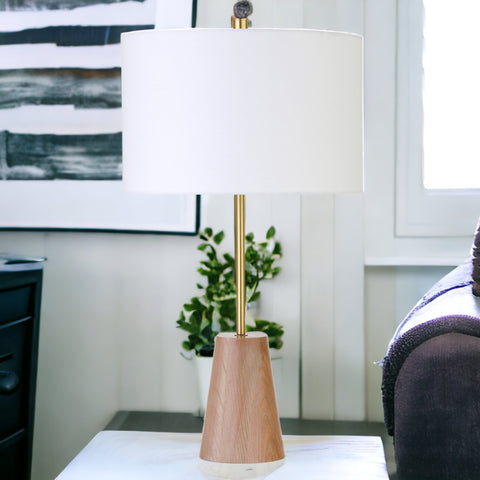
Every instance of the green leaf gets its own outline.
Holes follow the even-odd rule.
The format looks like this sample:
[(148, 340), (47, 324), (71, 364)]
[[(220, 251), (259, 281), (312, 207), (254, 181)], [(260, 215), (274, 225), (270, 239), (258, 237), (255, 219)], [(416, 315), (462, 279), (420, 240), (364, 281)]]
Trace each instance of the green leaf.
[(202, 260), (204, 261), (200, 261), (200, 264), (204, 265), (204, 266), (213, 270), (218, 268), (222, 266), (221, 265), (217, 260)]
[(197, 269), (197, 272), (204, 276), (208, 276), (211, 275), (211, 271), (210, 270), (202, 269), (204, 268), (201, 268)]
[(191, 300), (192, 305), (196, 306), (194, 307), (202, 310), (206, 308), (204, 304), (202, 303), (198, 297), (193, 297)]
[(280, 349), (283, 345), (283, 341), (279, 339), (269, 339), (269, 348), (274, 349)]
[(186, 312), (190, 312), (194, 310), (196, 308), (191, 304), (184, 304), (183, 307)]
[(257, 291), (254, 293), (253, 294), (248, 301), (250, 302), (254, 302), (254, 301), (258, 300), (261, 294), (261, 292)]
[(198, 331), (199, 327), (200, 328), (203, 316), (202, 311), (196, 310), (197, 311), (193, 311), (190, 317), (190, 322), (192, 325), (192, 332)]
[(222, 242), (225, 236), (225, 235), (223, 231), (221, 231), (217, 233), (213, 238), (214, 243), (218, 245)]
[(212, 344), (213, 342), (212, 329), (208, 324), (201, 332), (202, 336), (209, 340)]
[(212, 228), (208, 227), (206, 227), (204, 231), (205, 235), (209, 236), (207, 237), (212, 237), (213, 233), (213, 232)]
[(181, 329), (187, 332), (192, 333), (190, 332), (191, 328), (190, 326), (187, 322), (183, 322), (179, 320), (177, 320), (177, 328)]
[(231, 255), (227, 253), (226, 252), (223, 256), (223, 257), (229, 266), (230, 265), (234, 264), (234, 257)]
[(251, 232), (247, 234), (245, 238), (247, 240), (245, 241), (252, 242), (254, 239), (254, 234)]
[(261, 330), (267, 327), (272, 323), (266, 320), (256, 319), (255, 320), (255, 324), (256, 328)]
[(274, 227), (275, 226), (271, 226), (268, 230), (266, 234), (266, 238), (267, 240), (273, 238), (276, 232), (276, 231)]

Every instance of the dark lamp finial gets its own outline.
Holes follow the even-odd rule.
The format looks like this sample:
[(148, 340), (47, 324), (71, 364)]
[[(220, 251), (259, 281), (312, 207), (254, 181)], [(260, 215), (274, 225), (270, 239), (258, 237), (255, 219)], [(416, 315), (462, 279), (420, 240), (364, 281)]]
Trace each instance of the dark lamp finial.
[(246, 18), (253, 13), (253, 6), (251, 2), (247, 0), (242, 0), (235, 3), (235, 4), (233, 8), (234, 14), (235, 17), (239, 19), (244, 18)]

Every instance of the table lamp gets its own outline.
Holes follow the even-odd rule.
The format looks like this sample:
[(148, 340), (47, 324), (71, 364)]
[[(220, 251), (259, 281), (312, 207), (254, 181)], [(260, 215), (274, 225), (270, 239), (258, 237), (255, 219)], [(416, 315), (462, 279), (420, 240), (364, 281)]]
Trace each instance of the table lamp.
[[(236, 8), (231, 29), (196, 29), (135, 31), (122, 36), (123, 179), (126, 191), (147, 193), (234, 194), (235, 260), (237, 291), (236, 333), (219, 333), (215, 340), (213, 364), (200, 453), (204, 469), (213, 475), (244, 478), (267, 473), (282, 464), (284, 454), (266, 334), (245, 331), (245, 193), (330, 193), (363, 191), (363, 70), (362, 37), (351, 34), (310, 30), (257, 29), (248, 27), (248, 11)], [(250, 2), (238, 2), (241, 8)]]

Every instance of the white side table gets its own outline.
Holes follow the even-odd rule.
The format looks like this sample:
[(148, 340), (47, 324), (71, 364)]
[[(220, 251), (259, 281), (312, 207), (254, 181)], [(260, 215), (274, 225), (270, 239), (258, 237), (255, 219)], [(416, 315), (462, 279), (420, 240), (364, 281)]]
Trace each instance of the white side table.
[[(204, 480), (215, 478), (207, 476), (200, 471), (198, 454), (200, 449), (201, 434), (195, 434), (119, 431), (101, 431), (91, 441), (55, 480), (177, 480), (181, 479)], [(290, 480), (294, 479), (311, 480), (388, 480), (383, 447), (380, 437), (362, 436), (287, 436), (283, 436), (286, 457), (283, 466), (264, 478), (271, 480)]]

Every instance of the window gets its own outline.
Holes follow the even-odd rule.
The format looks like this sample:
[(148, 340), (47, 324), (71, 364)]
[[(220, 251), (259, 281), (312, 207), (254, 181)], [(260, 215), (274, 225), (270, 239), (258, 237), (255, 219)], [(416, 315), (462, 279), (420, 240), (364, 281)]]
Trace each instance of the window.
[(480, 20), (480, 1), (471, 0), (400, 0), (398, 4), (397, 122), (397, 181), (396, 204), (396, 234), (400, 236), (449, 236), (470, 235), (480, 214), (480, 189), (480, 165), (480, 95), (478, 87), (480, 83), (480, 66), (475, 24)]
[(426, 188), (436, 189), (453, 188), (478, 188), (480, 184), (480, 144), (479, 140), (480, 126), (480, 65), (478, 31), (478, 23), (480, 19), (480, 1), (474, 0), (424, 0), (425, 15), (423, 64), (424, 74), (423, 102), (424, 122), (423, 132), (424, 156), (424, 184)]

